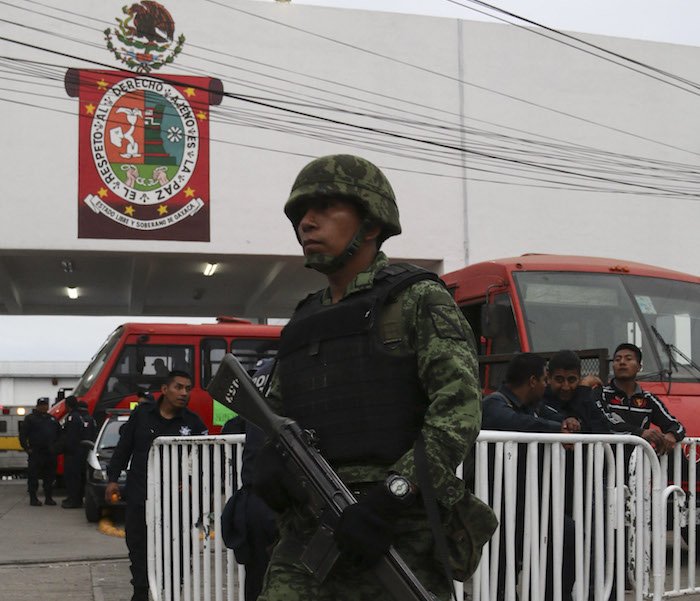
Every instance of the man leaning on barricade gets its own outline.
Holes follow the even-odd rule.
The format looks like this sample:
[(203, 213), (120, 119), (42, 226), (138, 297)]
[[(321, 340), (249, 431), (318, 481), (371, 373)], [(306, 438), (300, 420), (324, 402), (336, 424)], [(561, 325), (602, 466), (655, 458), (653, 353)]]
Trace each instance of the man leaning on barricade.
[[(599, 393), (596, 398), (599, 407), (611, 424), (611, 429), (618, 433), (629, 433), (642, 437), (654, 447), (658, 455), (663, 455), (671, 451), (677, 442), (682, 440), (686, 434), (685, 428), (668, 410), (664, 404), (656, 395), (642, 389), (636, 379), (642, 368), (642, 352), (635, 344), (621, 343), (615, 350), (612, 364), (614, 377)], [(651, 428), (652, 423), (660, 429)]]
[[(535, 354), (522, 353), (515, 356), (507, 366), (505, 381), (498, 390), (483, 398), (482, 430), (553, 433), (574, 433), (580, 430), (579, 420), (543, 408), (542, 399), (546, 385), (545, 359)], [(516, 492), (515, 531), (516, 577), (522, 568), (525, 521), (526, 475), (526, 450), (522, 444), (522, 451), (518, 455)], [(570, 516), (564, 514), (563, 521), (562, 575), (562, 601), (571, 601), (575, 575), (575, 533), (574, 522)], [(497, 586), (497, 599), (505, 599), (505, 573), (506, 569), (505, 540), (507, 527), (501, 524), (499, 571)], [(553, 600), (553, 550), (549, 544), (547, 555), (547, 576), (545, 600)], [(550, 519), (550, 541), (552, 523)]]

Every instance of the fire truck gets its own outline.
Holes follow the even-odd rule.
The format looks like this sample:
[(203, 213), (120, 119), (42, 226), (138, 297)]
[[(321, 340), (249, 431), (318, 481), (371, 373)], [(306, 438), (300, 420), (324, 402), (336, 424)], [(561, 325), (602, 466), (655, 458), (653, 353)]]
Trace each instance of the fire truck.
[(643, 369), (638, 378), (642, 387), (660, 397), (673, 415), (685, 425), (689, 436), (700, 436), (700, 414), (696, 409), (700, 396), (700, 277), (642, 264), (610, 259), (559, 255), (530, 254), (473, 264), (442, 277), (473, 328), (478, 343), (484, 388), (488, 391), (497, 388), (503, 376), (505, 366), (498, 358), (526, 351), (548, 354), (563, 349), (584, 350), (580, 355), (593, 358), (597, 364), (587, 372), (607, 376), (608, 357), (620, 342), (629, 342), (641, 347), (643, 354)]
[[(219, 317), (216, 324), (125, 323), (112, 332), (93, 358), (71, 393), (79, 399), (86, 401), (90, 412), (99, 424), (103, 422), (108, 410), (116, 408), (132, 409), (146, 393), (157, 398), (165, 378), (170, 370), (183, 370), (193, 375), (193, 384), (189, 408), (201, 416), (212, 434), (218, 433), (225, 422), (235, 414), (212, 399), (205, 390), (226, 352), (232, 352), (252, 373), (258, 360), (275, 356), (282, 326), (256, 324), (237, 318)], [(60, 400), (49, 410), (60, 421), (66, 414), (64, 401)]]

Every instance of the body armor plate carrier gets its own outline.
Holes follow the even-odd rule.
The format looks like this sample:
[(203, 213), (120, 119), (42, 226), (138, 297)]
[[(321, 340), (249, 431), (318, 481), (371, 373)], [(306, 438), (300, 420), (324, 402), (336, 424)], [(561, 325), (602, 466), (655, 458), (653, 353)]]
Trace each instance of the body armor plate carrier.
[(297, 421), (302, 428), (316, 430), (322, 455), (333, 465), (364, 463), (391, 465), (411, 448), (423, 423), (423, 418), (429, 402), (419, 382), (414, 353), (391, 352), (391, 344), (384, 342), (380, 334), (382, 309), (398, 301), (399, 292), (415, 282), (427, 279), (441, 282), (436, 275), (413, 265), (399, 263), (388, 266), (377, 273), (373, 288), (352, 294), (333, 304), (322, 305), (323, 290), (310, 295), (300, 304), (291, 320), (284, 329), (280, 342), (278, 371), (285, 414)]

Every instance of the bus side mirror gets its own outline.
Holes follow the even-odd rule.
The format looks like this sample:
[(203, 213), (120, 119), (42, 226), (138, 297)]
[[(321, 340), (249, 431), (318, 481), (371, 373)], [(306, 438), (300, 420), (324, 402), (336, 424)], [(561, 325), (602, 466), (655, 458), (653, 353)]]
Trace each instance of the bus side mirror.
[(490, 304), (486, 304), (482, 306), (481, 317), (481, 335), (487, 338), (494, 338), (503, 333), (504, 328), (507, 323), (508, 312), (510, 311), (509, 307), (502, 305)]

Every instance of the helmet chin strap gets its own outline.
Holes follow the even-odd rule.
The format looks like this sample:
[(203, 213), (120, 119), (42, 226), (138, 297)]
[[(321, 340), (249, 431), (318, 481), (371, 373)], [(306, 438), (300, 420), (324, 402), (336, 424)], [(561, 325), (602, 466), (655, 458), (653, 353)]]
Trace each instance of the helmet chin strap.
[(319, 253), (310, 254), (306, 256), (305, 267), (314, 269), (326, 275), (331, 274), (339, 270), (347, 264), (351, 258), (360, 247), (372, 225), (370, 221), (365, 219), (360, 226), (344, 250), (337, 256)]

